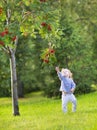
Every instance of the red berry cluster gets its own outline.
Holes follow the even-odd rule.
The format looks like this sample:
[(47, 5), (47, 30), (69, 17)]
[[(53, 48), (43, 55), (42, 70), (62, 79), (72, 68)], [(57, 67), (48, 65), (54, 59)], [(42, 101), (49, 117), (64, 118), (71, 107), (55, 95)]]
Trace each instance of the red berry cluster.
[(2, 32), (1, 31), (0, 36), (3, 37), (9, 33), (8, 29), (5, 29), (6, 30)]
[[(10, 31), (7, 29), (6, 29), (2, 32), (0, 32), (0, 36), (3, 37), (9, 34), (12, 34), (8, 32)], [(16, 36), (15, 36), (11, 38), (11, 42), (12, 40), (13, 42), (16, 40)], [(0, 45), (4, 46), (4, 42), (2, 41), (0, 41)]]
[(3, 10), (2, 6), (1, 8), (0, 6), (0, 16), (2, 14)]
[(47, 24), (46, 22), (42, 22), (41, 25), (42, 27), (46, 27), (48, 31), (49, 31), (53, 30), (51, 29), (51, 25)]
[(49, 48), (45, 55), (43, 61), (43, 62), (48, 63), (49, 63), (50, 54), (51, 55), (55, 53), (55, 50), (50, 48), (50, 50)]
[(40, 2), (46, 2), (46, 0), (40, 0)]

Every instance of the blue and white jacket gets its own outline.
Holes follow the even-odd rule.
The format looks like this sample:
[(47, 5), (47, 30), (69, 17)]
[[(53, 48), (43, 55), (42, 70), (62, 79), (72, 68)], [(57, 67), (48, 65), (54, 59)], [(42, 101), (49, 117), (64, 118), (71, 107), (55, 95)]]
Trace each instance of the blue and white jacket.
[(62, 76), (61, 72), (57, 72), (58, 76), (61, 81), (60, 91), (63, 91), (67, 93), (71, 93), (71, 89), (76, 87), (76, 85), (74, 81), (73, 80), (73, 79), (63, 76)]

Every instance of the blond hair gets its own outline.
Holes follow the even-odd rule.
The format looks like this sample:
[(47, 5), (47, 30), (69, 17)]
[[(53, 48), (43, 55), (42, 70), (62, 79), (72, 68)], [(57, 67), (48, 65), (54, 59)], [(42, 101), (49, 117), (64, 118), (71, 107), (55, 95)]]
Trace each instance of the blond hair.
[(68, 78), (73, 78), (73, 74), (72, 73), (69, 69), (65, 68), (66, 69), (62, 68), (61, 72), (63, 76), (70, 77)]

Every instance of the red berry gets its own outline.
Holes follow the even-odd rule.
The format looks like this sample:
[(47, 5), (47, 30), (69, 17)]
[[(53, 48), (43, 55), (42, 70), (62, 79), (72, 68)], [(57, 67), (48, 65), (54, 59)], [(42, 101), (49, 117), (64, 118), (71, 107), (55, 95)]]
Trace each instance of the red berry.
[(2, 6), (1, 8), (0, 6), (0, 16), (2, 14), (3, 10)]
[(50, 32), (52, 30), (50, 25), (49, 24), (47, 28)]
[(50, 61), (48, 59), (44, 59), (44, 62), (47, 63)]
[(49, 53), (48, 52), (45, 56), (45, 57), (49, 57)]
[(12, 41), (15, 41), (16, 40), (16, 36), (15, 35), (12, 39)]
[(44, 22), (42, 22), (41, 25), (42, 26), (44, 27), (48, 25)]
[(40, 0), (40, 2), (46, 2), (46, 0)]
[(50, 49), (49, 51), (51, 54), (55, 53), (55, 50), (54, 49)]
[(5, 34), (8, 34), (9, 33), (8, 29), (5, 29)]
[(2, 41), (0, 41), (0, 45), (4, 46), (4, 42)]
[(6, 34), (5, 32), (2, 32), (1, 31), (0, 36), (4, 37)]

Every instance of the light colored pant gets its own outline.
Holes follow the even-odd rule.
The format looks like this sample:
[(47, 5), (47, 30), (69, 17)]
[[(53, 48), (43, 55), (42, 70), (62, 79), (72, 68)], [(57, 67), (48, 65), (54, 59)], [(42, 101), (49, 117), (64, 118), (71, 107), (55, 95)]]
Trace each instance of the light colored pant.
[(76, 111), (77, 101), (74, 95), (75, 94), (62, 94), (62, 108), (63, 112), (67, 112), (67, 103), (70, 102), (72, 103), (72, 112), (75, 112)]

